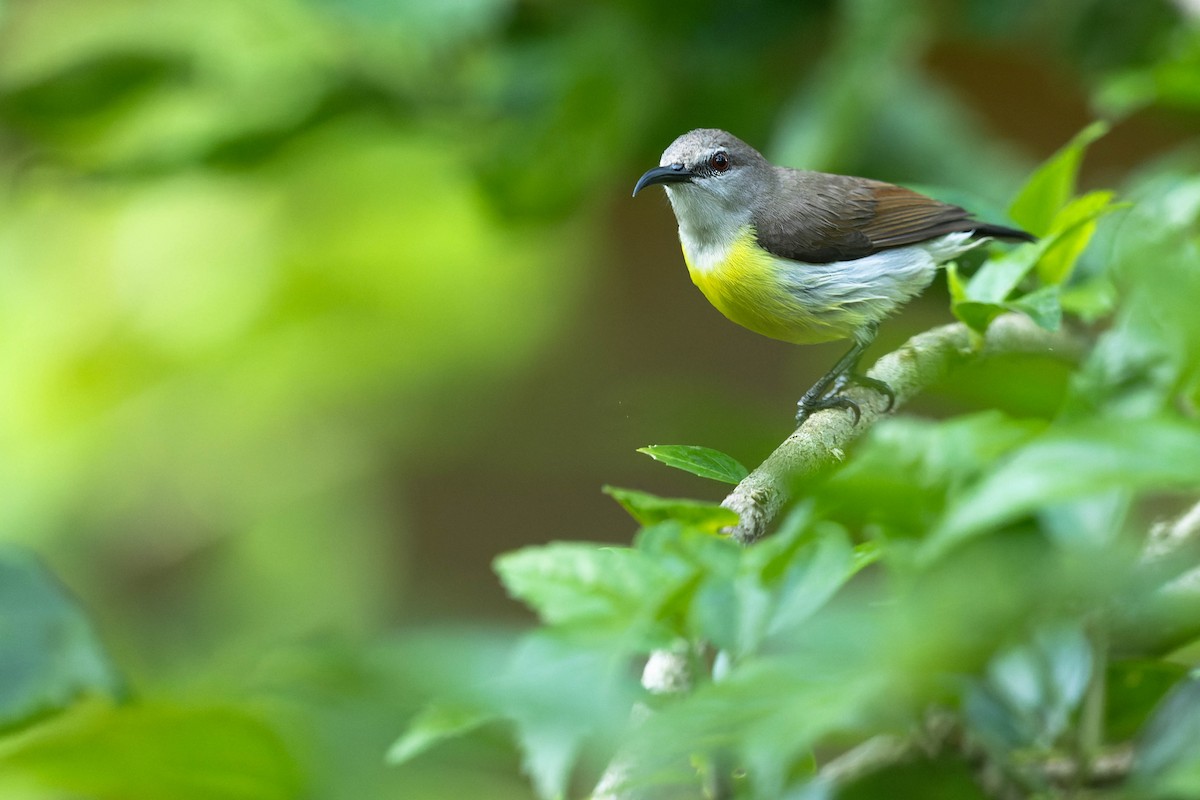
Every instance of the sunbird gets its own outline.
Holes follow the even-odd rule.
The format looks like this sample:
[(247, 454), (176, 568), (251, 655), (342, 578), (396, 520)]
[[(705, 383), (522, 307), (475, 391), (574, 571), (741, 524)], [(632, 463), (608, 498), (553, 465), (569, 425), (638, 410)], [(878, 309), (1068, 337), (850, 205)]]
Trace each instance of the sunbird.
[(883, 181), (774, 166), (753, 147), (722, 129), (697, 129), (681, 135), (664, 151), (659, 166), (644, 173), (634, 186), (633, 195), (654, 184), (663, 184), (679, 225), (679, 236), (689, 276), (709, 301), (730, 320), (765, 336), (801, 345), (852, 338), (853, 347), (798, 401), (797, 424), (821, 409), (842, 408), (860, 417), (859, 405), (840, 392), (852, 381), (887, 395), (889, 410), (895, 397), (887, 383), (858, 374), (858, 362), (876, 335), (880, 322), (925, 289), (933, 280), (938, 267), (991, 238), (1030, 242), (1036, 238), (1022, 230), (974, 220), (968, 210)]

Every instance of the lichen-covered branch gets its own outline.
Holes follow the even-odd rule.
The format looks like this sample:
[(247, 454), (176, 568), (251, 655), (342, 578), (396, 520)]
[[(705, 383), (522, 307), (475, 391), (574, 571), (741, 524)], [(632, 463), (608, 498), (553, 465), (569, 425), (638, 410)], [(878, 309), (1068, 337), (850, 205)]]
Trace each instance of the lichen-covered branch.
[[(651, 653), (643, 669), (641, 684), (651, 695), (665, 695), (685, 692), (691, 689), (693, 682), (692, 664), (696, 654), (691, 643), (681, 640), (673, 648), (659, 650)], [(634, 790), (626, 783), (636, 764), (636, 753), (626, 750), (618, 753), (608, 765), (589, 800), (639, 800), (649, 795)], [(638, 703), (632, 708), (631, 719), (636, 725), (652, 713), (645, 704)]]
[[(870, 389), (852, 386), (845, 391), (862, 409), (856, 425), (851, 414), (838, 410), (817, 412), (786, 440), (725, 499), (724, 505), (739, 514), (739, 524), (729, 532), (736, 540), (746, 545), (764, 536), (771, 521), (787, 501), (792, 482), (843, 458), (843, 449), (886, 411), (886, 399)], [(896, 408), (935, 382), (957, 365), (988, 355), (1004, 353), (1052, 353), (1070, 357), (1078, 356), (1079, 343), (1060, 332), (1050, 332), (1038, 327), (1026, 317), (1013, 314), (997, 318), (983, 338), (961, 324), (951, 324), (914, 336), (897, 350), (881, 358), (867, 374), (888, 384), (894, 392)], [(652, 653), (643, 676), (643, 686), (655, 695), (680, 691), (689, 686), (692, 659), (686, 648)], [(592, 800), (631, 800), (639, 795), (624, 784), (632, 768), (632, 754), (622, 752), (612, 761), (593, 793)], [(891, 742), (896, 752), (885, 746), (871, 752), (870, 762), (885, 761), (908, 748), (907, 742)], [(862, 764), (853, 759), (843, 764), (849, 773)], [(650, 713), (644, 708), (638, 708), (635, 719)]]
[[(738, 541), (748, 545), (764, 536), (770, 523), (789, 499), (790, 491), (796, 482), (844, 458), (844, 449), (886, 412), (887, 399), (877, 391), (853, 385), (844, 392), (861, 408), (861, 417), (856, 424), (852, 414), (840, 409), (822, 411), (811, 416), (727, 496), (722, 504), (739, 514), (739, 523), (728, 531)], [(1078, 355), (1079, 344), (1063, 332), (1047, 332), (1022, 315), (1010, 314), (996, 319), (982, 338), (960, 323), (939, 327), (913, 337), (898, 349), (880, 358), (866, 375), (887, 383), (895, 393), (894, 407), (899, 407), (961, 364), (989, 355), (1011, 353), (1045, 353), (1073, 357)]]
[(1121, 603), (1114, 606), (1112, 623), (1114, 639), (1122, 652), (1139, 654), (1168, 652), (1194, 639), (1200, 632), (1200, 541), (1200, 501), (1173, 519), (1153, 526), (1142, 550), (1137, 579), (1139, 587), (1153, 587), (1149, 593), (1143, 593), (1138, 603)]
[(962, 729), (958, 719), (940, 710), (928, 720), (924, 729), (908, 736), (882, 734), (871, 738), (832, 759), (819, 769), (816, 780), (831, 794), (878, 772), (923, 758), (933, 759), (952, 754), (965, 761), (971, 768), (979, 787), (986, 796), (998, 800), (1024, 800), (1028, 798), (1047, 796), (1030, 787), (1054, 787), (1064, 792), (1105, 789), (1120, 785), (1129, 775), (1133, 765), (1134, 750), (1131, 743), (1125, 742), (1105, 747), (1088, 759), (1081, 759), (1078, 755), (1054, 751), (1025, 755), (1016, 772), (994, 760), (992, 755)]

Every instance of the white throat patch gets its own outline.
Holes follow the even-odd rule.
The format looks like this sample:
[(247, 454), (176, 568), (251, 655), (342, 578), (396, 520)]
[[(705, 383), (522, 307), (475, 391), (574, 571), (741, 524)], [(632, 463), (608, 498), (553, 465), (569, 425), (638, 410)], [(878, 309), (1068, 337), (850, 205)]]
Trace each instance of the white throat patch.
[(681, 243), (693, 268), (699, 272), (711, 271), (725, 262), (730, 250), (749, 221), (751, 214), (749, 208), (734, 214), (726, 210), (718, 200), (695, 188), (684, 186), (667, 186), (667, 194), (679, 223), (679, 234)]

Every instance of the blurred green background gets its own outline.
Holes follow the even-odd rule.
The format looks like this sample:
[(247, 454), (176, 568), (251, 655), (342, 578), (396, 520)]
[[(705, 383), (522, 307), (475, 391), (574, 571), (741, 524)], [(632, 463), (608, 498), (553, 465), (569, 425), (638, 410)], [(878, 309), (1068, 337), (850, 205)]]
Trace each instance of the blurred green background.
[[(296, 758), (305, 797), (471, 796), (475, 778), (495, 797), (528, 795), (505, 758), (452, 791), (438, 778), (384, 767), (381, 756), (412, 706), (397, 637), (524, 620), (489, 568), (498, 552), (560, 538), (627, 542), (635, 526), (599, 488), (606, 481), (676, 495), (696, 488), (633, 452), (645, 443), (704, 443), (756, 464), (788, 433), (795, 399), (844, 346), (797, 348), (757, 337), (724, 321), (689, 284), (662, 193), (630, 200), (632, 184), (676, 135), (696, 126), (726, 127), (784, 163), (937, 188), (996, 221), (1029, 170), (1097, 115), (1118, 121), (1089, 157), (1084, 184), (1123, 186), (1154, 160), (1189, 152), (1200, 129), (1200, 23), (1193, 3), (1158, 0), (815, 0), (811, 2), (563, 3), (546, 0), (0, 0), (0, 528), (6, 541), (31, 548), (80, 599), (133, 692), (177, 702), (226, 702), (259, 708)], [(936, 415), (996, 404), (1048, 416), (1065, 378), (1045, 366), (1002, 399), (973, 397), (971, 380), (926, 397), (914, 413)], [(942, 287), (886, 327), (876, 353), (949, 316)]]

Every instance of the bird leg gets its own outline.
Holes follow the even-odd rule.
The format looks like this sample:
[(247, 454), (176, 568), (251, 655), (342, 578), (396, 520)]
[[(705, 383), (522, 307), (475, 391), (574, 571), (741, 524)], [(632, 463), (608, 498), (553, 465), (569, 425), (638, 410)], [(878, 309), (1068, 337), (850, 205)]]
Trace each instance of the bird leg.
[(874, 339), (875, 331), (872, 326), (865, 336), (856, 340), (852, 348), (836, 362), (832, 369), (819, 379), (803, 396), (798, 403), (797, 424), (802, 425), (807, 418), (817, 411), (833, 408), (839, 408), (852, 411), (856, 425), (861, 417), (861, 410), (856, 402), (840, 393), (848, 384), (855, 383), (876, 390), (888, 398), (887, 410), (891, 410), (895, 400), (894, 392), (885, 382), (857, 373), (857, 367), (862, 355)]
[(893, 390), (886, 382), (851, 370), (839, 376), (830, 389), (829, 395), (836, 395), (850, 383), (854, 383), (874, 390), (885, 396), (888, 402), (884, 410), (886, 412), (891, 411), (895, 402), (895, 394)]

